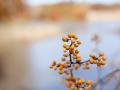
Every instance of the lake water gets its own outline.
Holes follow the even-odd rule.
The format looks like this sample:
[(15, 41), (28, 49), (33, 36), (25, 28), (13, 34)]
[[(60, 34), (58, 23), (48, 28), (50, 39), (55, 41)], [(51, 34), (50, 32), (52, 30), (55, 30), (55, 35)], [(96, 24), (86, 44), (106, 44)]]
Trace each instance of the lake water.
[[(34, 28), (40, 29), (40, 31), (41, 33), (45, 31), (44, 28), (45, 27), (41, 28), (41, 26), (46, 26), (51, 25), (59, 28), (59, 30), (57, 34), (53, 35), (50, 37), (45, 36), (45, 38), (39, 39), (38, 40), (34, 42), (29, 42), (26, 46), (25, 44), (25, 48), (21, 48), (21, 52), (24, 52), (25, 49), (25, 52), (25, 56), (27, 56), (27, 63), (26, 63), (28, 70), (26, 74), (27, 75), (22, 78), (23, 81), (21, 81), (22, 83), (20, 87), (21, 87), (26, 90), (57, 90), (55, 89), (62, 90), (67, 90), (69, 89), (65, 88), (63, 82), (57, 73), (49, 69), (49, 66), (53, 59), (54, 60), (60, 60), (60, 58), (62, 55), (63, 54), (62, 45), (63, 44), (61, 40), (62, 36), (63, 36), (70, 32), (74, 32), (78, 35), (80, 40), (82, 41), (82, 45), (79, 48), (81, 52), (81, 56), (83, 56), (83, 58), (87, 59), (89, 54), (91, 53), (91, 48), (92, 50), (95, 46), (95, 42), (91, 42), (91, 38), (94, 34), (98, 34), (100, 36), (101, 40), (98, 47), (101, 50), (105, 52), (108, 59), (107, 64), (103, 69), (101, 72), (101, 77), (102, 77), (108, 73), (116, 69), (116, 68), (120, 68), (119, 64), (120, 62), (120, 46), (120, 21), (116, 21), (114, 22), (95, 22), (75, 23), (43, 23), (39, 22), (23, 23), (15, 26), (18, 28), (21, 28), (27, 31), (27, 29)], [(94, 80), (96, 81), (98, 76), (97, 70), (95, 66), (92, 66), (91, 70), (85, 71), (81, 69), (78, 70), (78, 72), (74, 72), (74, 74), (83, 78)], [(112, 81), (105, 85), (103, 90), (115, 90), (115, 84), (111, 84), (117, 82), (113, 80), (115, 79), (114, 77)], [(53, 31), (51, 30), (55, 28), (53, 28), (51, 27), (49, 31)], [(21, 63), (20, 64), (19, 66), (26, 65)], [(19, 46), (22, 47), (24, 46)], [(110, 64), (113, 63), (112, 65)]]

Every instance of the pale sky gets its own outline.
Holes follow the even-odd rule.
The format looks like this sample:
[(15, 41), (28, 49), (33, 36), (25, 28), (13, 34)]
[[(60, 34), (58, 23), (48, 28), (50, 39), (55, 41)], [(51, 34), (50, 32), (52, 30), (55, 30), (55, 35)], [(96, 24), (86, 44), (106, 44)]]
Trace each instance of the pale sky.
[[(30, 5), (38, 5), (42, 4), (40, 5), (45, 4), (50, 4), (62, 2), (67, 2), (71, 0), (28, 0), (27, 1), (27, 3)], [(79, 2), (83, 2), (96, 3), (109, 3), (107, 4), (112, 3), (120, 3), (120, 0), (72, 0), (73, 1), (78, 3)]]

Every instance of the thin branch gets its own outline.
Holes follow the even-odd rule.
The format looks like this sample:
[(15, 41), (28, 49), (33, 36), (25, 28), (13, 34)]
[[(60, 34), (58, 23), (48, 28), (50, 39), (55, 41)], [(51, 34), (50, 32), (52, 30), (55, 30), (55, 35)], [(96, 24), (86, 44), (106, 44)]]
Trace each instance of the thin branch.
[(110, 78), (111, 80), (112, 75), (118, 72), (120, 72), (120, 69), (119, 68), (109, 73), (102, 78), (100, 79), (92, 86), (93, 90), (94, 90), (101, 80), (104, 84), (106, 84), (105, 81), (106, 83), (106, 79)]
[(90, 61), (91, 60), (87, 60), (87, 61), (80, 62), (80, 64), (83, 64)]
[(83, 64), (90, 61), (91, 60), (85, 60), (87, 61), (79, 62), (71, 62), (71, 64), (67, 67), (71, 67), (72, 64)]
[[(70, 51), (69, 53), (70, 65), (69, 67), (73, 66), (72, 65), (72, 57)], [(73, 73), (71, 69), (70, 71), (70, 75), (73, 76)], [(72, 46), (72, 43), (69, 45)]]

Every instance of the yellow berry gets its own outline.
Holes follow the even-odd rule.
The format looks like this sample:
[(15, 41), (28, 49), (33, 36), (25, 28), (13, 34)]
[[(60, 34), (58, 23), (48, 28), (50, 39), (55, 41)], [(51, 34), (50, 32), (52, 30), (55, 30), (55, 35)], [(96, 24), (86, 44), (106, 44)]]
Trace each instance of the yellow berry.
[(77, 58), (81, 58), (81, 56), (77, 55)]
[(68, 75), (70, 73), (66, 70), (64, 70), (64, 73)]
[(67, 50), (71, 49), (69, 48), (71, 47), (67, 45), (65, 48)]
[(89, 62), (91, 63), (89, 64), (91, 64), (95, 63), (94, 62), (93, 58), (92, 60), (91, 58)]
[(63, 61), (67, 60), (63, 57), (60, 59)]
[(72, 66), (71, 68), (70, 66), (69, 70), (73, 70)]
[(59, 63), (55, 66), (58, 67), (62, 66), (61, 65), (61, 63)]
[(54, 70), (56, 71), (57, 69), (55, 66)]
[(75, 42), (75, 40), (71, 40), (71, 43), (74, 44)]
[(79, 88), (79, 90), (83, 90), (83, 88)]
[(74, 33), (71, 33), (67, 35), (69, 36), (67, 37), (72, 38), (76, 36)]
[(78, 39), (77, 44), (81, 44), (81, 41), (79, 40)]
[(82, 80), (82, 84), (83, 83), (86, 81), (84, 79), (80, 79)]
[(67, 79), (67, 81), (72, 81), (72, 77), (70, 76), (68, 76)]
[(80, 64), (76, 64), (75, 67), (76, 71), (80, 66)]
[(98, 61), (101, 61), (101, 57), (98, 57)]
[(101, 61), (101, 65), (105, 65), (105, 62), (103, 61)]
[(76, 62), (79, 63), (81, 60), (81, 58), (76, 58)]
[(101, 65), (98, 61), (97, 66), (97, 67), (101, 67)]
[(68, 57), (69, 55), (65, 53), (66, 54), (63, 54), (64, 57)]
[(80, 62), (82, 60), (81, 56), (76, 56), (76, 62)]
[(59, 70), (63, 70), (63, 67), (62, 64), (59, 68)]
[(66, 48), (67, 44), (64, 44), (63, 47)]
[(60, 75), (64, 73), (61, 71), (58, 72)]
[(79, 50), (75, 50), (75, 53), (78, 54), (79, 52)]
[(62, 39), (64, 42), (68, 42), (68, 38), (67, 37), (63, 37)]
[(91, 85), (91, 81), (89, 80), (87, 80), (86, 83), (86, 85)]
[(71, 33), (67, 35), (69, 36), (67, 37), (72, 38), (72, 34)]
[(53, 69), (53, 68), (52, 64), (49, 68), (52, 69)]
[(102, 58), (103, 61), (106, 61), (107, 59), (104, 55)]
[(83, 82), (81, 79), (76, 82), (78, 85), (81, 85)]
[(66, 64), (63, 64), (63, 67), (66, 68), (68, 67), (68, 64), (64, 63)]
[(68, 52), (66, 51), (68, 50), (64, 49), (64, 53)]
[(74, 46), (77, 47), (80, 45), (76, 43), (75, 42)]
[(53, 61), (52, 64), (52, 66), (55, 66), (56, 65), (56, 61)]
[(87, 86), (86, 85), (85, 90), (91, 90), (91, 85)]
[(72, 54), (74, 54), (74, 50), (70, 50), (68, 51)]
[(70, 49), (73, 50), (74, 50), (74, 46), (70, 46)]
[(97, 64), (97, 61), (95, 60), (93, 60), (93, 64)]
[(67, 61), (66, 64), (70, 64), (70, 61)]
[(104, 52), (101, 51), (99, 54), (99, 56), (104, 56)]
[(87, 65), (83, 68), (87, 70), (91, 68), (89, 67), (91, 66)]
[(66, 87), (68, 88), (72, 88), (71, 87), (73, 83), (72, 81), (67, 81), (66, 83)]
[(76, 77), (74, 76), (72, 76), (72, 81), (76, 81)]
[(77, 40), (79, 38), (76, 36), (74, 36), (74, 39)]
[(96, 58), (96, 55), (94, 54), (90, 54), (90, 57), (95, 58)]
[(76, 59), (78, 57), (74, 55), (73, 54), (73, 58)]

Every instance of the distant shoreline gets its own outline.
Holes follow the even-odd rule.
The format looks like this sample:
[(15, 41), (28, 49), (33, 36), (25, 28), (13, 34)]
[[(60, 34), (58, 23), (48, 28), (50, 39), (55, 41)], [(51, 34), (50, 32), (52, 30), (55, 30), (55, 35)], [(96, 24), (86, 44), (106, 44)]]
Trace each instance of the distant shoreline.
[(87, 20), (90, 21), (117, 21), (115, 20), (120, 21), (120, 10), (111, 10), (107, 11), (109, 10), (97, 11), (91, 10), (93, 11), (89, 11), (87, 15)]

